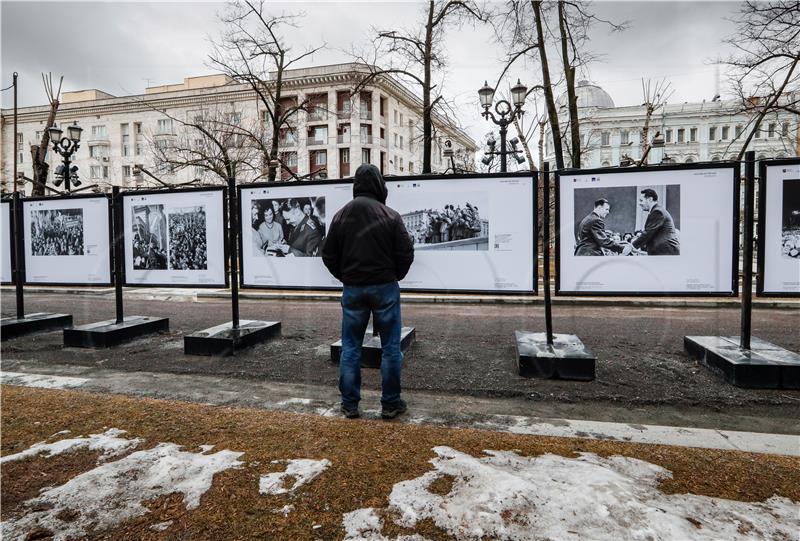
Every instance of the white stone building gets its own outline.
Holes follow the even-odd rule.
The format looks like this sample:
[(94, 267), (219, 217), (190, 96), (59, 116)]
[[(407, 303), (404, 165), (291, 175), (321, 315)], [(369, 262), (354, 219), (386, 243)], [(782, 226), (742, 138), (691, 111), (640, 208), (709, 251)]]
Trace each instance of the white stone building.
[[(669, 163), (692, 163), (735, 159), (744, 141), (743, 132), (751, 119), (746, 113), (736, 112), (736, 104), (732, 101), (711, 100), (698, 103), (668, 104), (654, 113), (650, 123), (649, 136), (650, 140), (660, 131), (665, 141), (664, 148), (652, 148), (648, 157), (648, 164), (660, 164), (665, 157)], [(616, 107), (610, 95), (601, 88), (586, 81), (579, 81), (576, 88), (581, 119), (580, 130), (584, 150), (580, 165), (584, 169), (619, 165), (625, 155), (638, 162), (646, 148), (641, 135), (646, 116), (645, 107), (641, 105)], [(766, 117), (748, 148), (756, 152), (757, 159), (794, 157), (800, 154), (800, 136), (798, 115), (786, 112), (777, 115), (771, 114)], [(548, 124), (545, 134), (545, 159), (555, 168), (552, 136)], [(562, 129), (567, 123), (566, 97), (561, 97), (557, 103)]]
[[(391, 77), (377, 79), (356, 96), (349, 95), (358, 73), (366, 70), (365, 65), (339, 64), (286, 71), (284, 75), (283, 98), (287, 104), (310, 100), (310, 111), (298, 113), (292, 129), (282, 129), (279, 146), (282, 161), (294, 165), (292, 173), (304, 179), (324, 177), (337, 178), (351, 176), (359, 164), (367, 162), (377, 165), (387, 175), (420, 174), (422, 167), (422, 144), (421, 99)], [(161, 110), (178, 119), (190, 120), (205, 109), (224, 106), (244, 122), (258, 123), (266, 112), (248, 85), (232, 83), (224, 74), (188, 78), (181, 84), (150, 87), (141, 95), (116, 97), (95, 89), (63, 93), (56, 121), (62, 129), (76, 121), (83, 129), (81, 147), (73, 158), (84, 184), (97, 184), (106, 190), (115, 185), (126, 187), (151, 184), (146, 176), (133, 174), (138, 164), (168, 183), (181, 183), (197, 178), (211, 183), (212, 175), (194, 166), (172, 172), (155, 170), (152, 146), (186, 128), (166, 117)], [(49, 105), (19, 108), (18, 113), (18, 171), (28, 177), (32, 176), (30, 145), (38, 143), (46, 123)], [(455, 148), (473, 157), (477, 145), (452, 119), (437, 116), (434, 120), (436, 138), (433, 145), (432, 166), (434, 171), (443, 171), (449, 165), (440, 152), (445, 139), (451, 140)], [(0, 127), (0, 170), (3, 191), (10, 191), (13, 183), (13, 110), (3, 108)], [(50, 149), (48, 155), (51, 176), (61, 158)], [(296, 178), (285, 170), (281, 176), (285, 179)], [(32, 184), (26, 183), (26, 191), (30, 193)]]

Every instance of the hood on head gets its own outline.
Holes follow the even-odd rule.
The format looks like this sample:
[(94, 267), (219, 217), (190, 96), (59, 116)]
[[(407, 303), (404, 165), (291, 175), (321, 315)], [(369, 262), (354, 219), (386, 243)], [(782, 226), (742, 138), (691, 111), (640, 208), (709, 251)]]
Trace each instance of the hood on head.
[(357, 169), (354, 177), (353, 194), (354, 197), (365, 196), (373, 198), (384, 204), (388, 195), (388, 191), (382, 175), (377, 167), (372, 164), (362, 164)]

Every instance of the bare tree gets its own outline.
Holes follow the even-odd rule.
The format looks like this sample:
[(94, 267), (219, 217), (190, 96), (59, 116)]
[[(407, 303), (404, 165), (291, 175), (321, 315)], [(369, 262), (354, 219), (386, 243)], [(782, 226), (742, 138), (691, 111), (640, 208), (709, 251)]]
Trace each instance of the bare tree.
[(281, 129), (294, 129), (299, 112), (307, 110), (308, 100), (284, 100), (284, 77), (286, 71), (320, 50), (323, 46), (311, 47), (297, 54), (287, 45), (282, 33), (286, 30), (298, 28), (297, 22), (303, 13), (275, 15), (266, 12), (264, 1), (243, 0), (231, 4), (227, 12), (220, 17), (225, 27), (222, 38), (212, 44), (213, 50), (209, 58), (210, 66), (220, 70), (237, 82), (247, 84), (255, 93), (265, 112), (265, 118), (270, 128), (270, 136), (267, 143), (260, 137), (256, 143), (263, 153), (263, 161), (268, 167), (268, 181), (275, 181), (278, 167), (291, 171), (279, 158), (279, 144)]
[(798, 66), (800, 59), (800, 1), (761, 2), (750, 0), (742, 3), (739, 12), (733, 19), (737, 29), (726, 41), (736, 52), (724, 62), (728, 67), (731, 86), (739, 104), (739, 112), (745, 112), (751, 117), (741, 135), (741, 147), (736, 158), (741, 161), (748, 146), (761, 127), (762, 121), (769, 115), (785, 112), (800, 114), (800, 70)]
[[(422, 118), (423, 166), (422, 173), (431, 173), (431, 161), (435, 111), (446, 111), (447, 107), (443, 93), (444, 71), (447, 64), (444, 46), (447, 31), (454, 27), (459, 27), (467, 22), (485, 21), (487, 16), (482, 8), (473, 0), (429, 0), (424, 10), (425, 23), (416, 28), (404, 30), (375, 30), (374, 47), (370, 58), (365, 54), (355, 54), (356, 59), (367, 66), (368, 71), (362, 75), (353, 90), (353, 95), (382, 76), (394, 76), (420, 89), (423, 103)], [(440, 77), (434, 82), (434, 72)], [(383, 66), (377, 66), (379, 58)]]
[(59, 80), (58, 88), (54, 91), (52, 76), (49, 72), (46, 76), (43, 72), (42, 79), (44, 88), (50, 108), (47, 120), (43, 130), (41, 139), (38, 145), (35, 144), (30, 146), (30, 151), (32, 159), (33, 170), (32, 195), (37, 196), (45, 195), (45, 188), (47, 180), (49, 167), (47, 160), (47, 153), (50, 142), (50, 135), (49, 130), (55, 123), (56, 116), (59, 105), (60, 94), (63, 81), (63, 75)]
[[(652, 142), (649, 138), (649, 134), (650, 124), (654, 113), (665, 106), (673, 91), (670, 84), (664, 79), (657, 81), (654, 86), (651, 81), (642, 79), (642, 90), (644, 101), (642, 105), (645, 107), (645, 118), (643, 127), (641, 133), (641, 157), (638, 164), (640, 166), (648, 163), (647, 158), (652, 146)], [(660, 135), (657, 131), (656, 135)]]

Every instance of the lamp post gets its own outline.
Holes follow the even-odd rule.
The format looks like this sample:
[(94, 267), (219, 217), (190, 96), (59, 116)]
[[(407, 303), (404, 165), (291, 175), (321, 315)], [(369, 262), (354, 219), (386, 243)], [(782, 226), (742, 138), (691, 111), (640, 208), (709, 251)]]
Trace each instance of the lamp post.
[(71, 185), (77, 188), (81, 183), (77, 175), (78, 166), (72, 166), (70, 158), (79, 148), (82, 129), (76, 122), (67, 127), (67, 136), (62, 136), (64, 131), (55, 124), (49, 129), (49, 133), (53, 146), (53, 150), (63, 157), (63, 164), (55, 169), (55, 173), (54, 185), (58, 187), (63, 181), (65, 185), (65, 193), (69, 193), (71, 189)]
[(523, 108), (528, 88), (518, 80), (517, 84), (511, 88), (511, 92), (513, 105), (506, 100), (499, 100), (495, 105), (494, 109), (499, 118), (489, 110), (494, 98), (495, 90), (486, 83), (478, 91), (480, 103), (484, 110), (481, 115), (500, 127), (500, 150), (495, 152), (492, 148), (485, 154), (492, 155), (500, 154), (501, 159), (501, 172), (507, 172), (507, 153), (517, 156), (518, 150), (508, 151), (506, 145), (507, 126), (524, 114)]

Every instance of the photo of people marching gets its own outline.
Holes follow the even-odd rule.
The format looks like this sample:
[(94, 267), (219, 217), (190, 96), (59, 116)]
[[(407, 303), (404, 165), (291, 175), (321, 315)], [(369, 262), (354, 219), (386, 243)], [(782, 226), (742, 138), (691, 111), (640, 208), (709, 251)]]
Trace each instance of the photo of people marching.
[(157, 205), (142, 205), (133, 207), (133, 244), (132, 248), (133, 262), (133, 268), (137, 270), (167, 270), (167, 234), (166, 217), (163, 204)]
[(32, 256), (47, 256), (84, 255), (84, 238), (83, 209), (61, 209), (57, 210), (35, 210), (31, 212), (31, 240)]
[(176, 270), (207, 270), (208, 266), (207, 257), (207, 235), (205, 206), (195, 206), (194, 207), (176, 208), (171, 209), (168, 217), (169, 225), (169, 268)]

